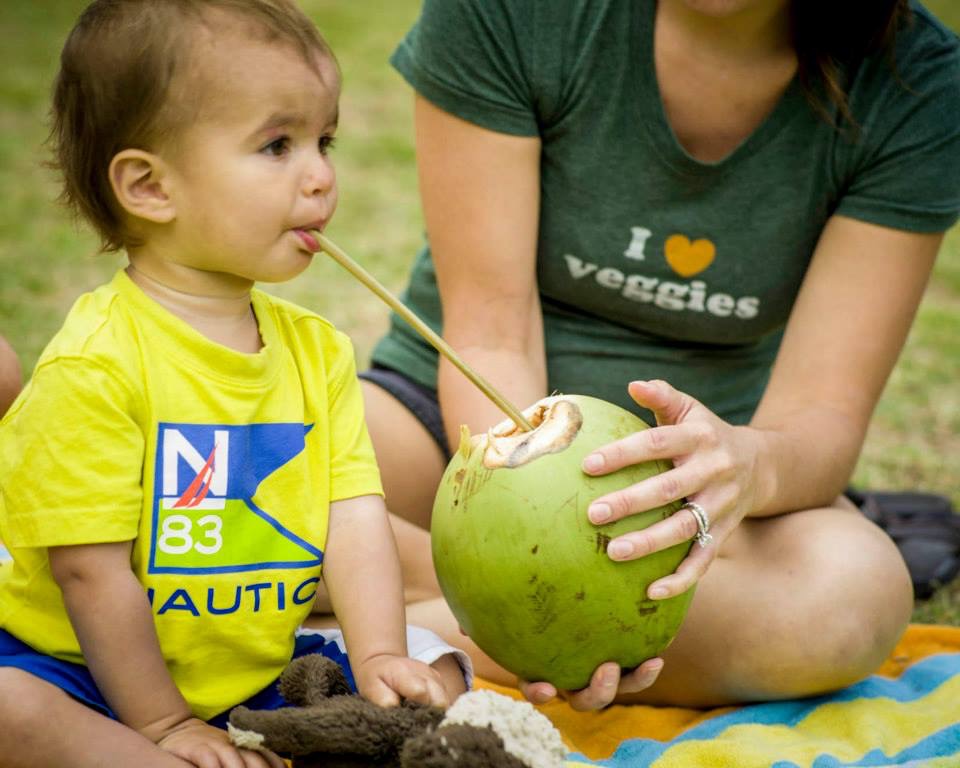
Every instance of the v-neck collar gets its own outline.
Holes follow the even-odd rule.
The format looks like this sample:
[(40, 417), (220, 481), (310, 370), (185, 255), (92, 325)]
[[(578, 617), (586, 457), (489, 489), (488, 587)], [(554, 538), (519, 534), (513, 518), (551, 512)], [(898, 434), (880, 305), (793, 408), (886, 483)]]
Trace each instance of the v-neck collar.
[(771, 112), (764, 119), (745, 139), (723, 158), (714, 162), (701, 161), (692, 155), (684, 148), (670, 124), (657, 79), (655, 57), (655, 41), (654, 37), (657, 6), (657, 0), (649, 0), (645, 5), (645, 13), (638, 14), (640, 25), (637, 38), (644, 42), (640, 47), (640, 86), (644, 97), (641, 103), (648, 105), (647, 119), (643, 121), (651, 138), (658, 150), (657, 154), (667, 164), (684, 173), (701, 175), (725, 172), (754, 154), (779, 133), (787, 123), (803, 110), (797, 109), (797, 103), (805, 98), (797, 73), (793, 77)]

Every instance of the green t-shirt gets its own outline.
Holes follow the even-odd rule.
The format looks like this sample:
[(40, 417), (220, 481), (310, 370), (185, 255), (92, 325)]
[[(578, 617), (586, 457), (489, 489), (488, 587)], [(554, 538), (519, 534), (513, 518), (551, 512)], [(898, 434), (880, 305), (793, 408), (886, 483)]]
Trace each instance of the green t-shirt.
[[(701, 163), (683, 150), (665, 118), (653, 65), (654, 0), (425, 0), (421, 16), (393, 56), (392, 63), (420, 94), (446, 111), (484, 127), (507, 134), (542, 137), (541, 202), (537, 270), (543, 308), (549, 391), (594, 395), (640, 412), (625, 390), (629, 380), (661, 378), (696, 397), (734, 424), (748, 421), (760, 399), (786, 323), (821, 231), (833, 213), (904, 230), (935, 233), (952, 226), (960, 210), (960, 49), (957, 37), (918, 5), (912, 23), (898, 37), (895, 73), (887, 56), (870, 57), (849, 73), (849, 103), (861, 133), (853, 141), (813, 112), (796, 77), (766, 120), (723, 161)], [(373, 353), (374, 362), (399, 369), (425, 385), (436, 387), (436, 353), (397, 317)], [(404, 301), (437, 330), (443, 321), (429, 245), (417, 257)], [(849, 288), (850, 301), (870, 301), (870, 275)]]

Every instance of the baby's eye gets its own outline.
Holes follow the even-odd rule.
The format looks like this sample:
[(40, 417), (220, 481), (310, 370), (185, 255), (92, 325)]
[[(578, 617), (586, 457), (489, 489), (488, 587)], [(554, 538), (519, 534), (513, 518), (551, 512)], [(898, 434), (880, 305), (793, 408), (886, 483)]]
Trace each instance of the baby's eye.
[(262, 148), (261, 151), (272, 156), (280, 156), (286, 153), (289, 149), (290, 139), (284, 135), (271, 141)]
[(331, 135), (325, 135), (320, 138), (318, 145), (320, 153), (324, 156), (335, 147), (335, 137)]

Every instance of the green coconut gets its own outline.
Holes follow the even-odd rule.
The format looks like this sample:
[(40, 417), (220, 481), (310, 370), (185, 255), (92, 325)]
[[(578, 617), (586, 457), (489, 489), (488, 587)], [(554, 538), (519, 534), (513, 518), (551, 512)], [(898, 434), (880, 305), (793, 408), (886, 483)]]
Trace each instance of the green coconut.
[(600, 477), (587, 476), (580, 468), (584, 456), (603, 445), (649, 427), (640, 418), (617, 406), (595, 398), (573, 395), (544, 398), (523, 413), (536, 429), (522, 433), (510, 420), (479, 436), (462, 435), (461, 444), (445, 471), (435, 500), (431, 530), (433, 558), (442, 591), (462, 629), (493, 660), (526, 681), (547, 681), (562, 689), (583, 689), (599, 664), (615, 660), (625, 671), (662, 652), (678, 632), (694, 591), (654, 602), (645, 595), (651, 582), (675, 571), (691, 546), (688, 542), (627, 562), (613, 562), (606, 553), (608, 543), (617, 536), (646, 527), (673, 514), (680, 506), (679, 501), (604, 525), (592, 525), (585, 510), (595, 498), (643, 480), (671, 468), (666, 461), (649, 461)]

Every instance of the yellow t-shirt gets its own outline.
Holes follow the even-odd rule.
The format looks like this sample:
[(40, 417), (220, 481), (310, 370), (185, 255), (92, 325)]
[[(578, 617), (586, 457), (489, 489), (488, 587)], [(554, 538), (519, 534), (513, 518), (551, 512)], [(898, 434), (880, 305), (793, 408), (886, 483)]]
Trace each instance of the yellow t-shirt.
[(243, 354), (212, 342), (147, 298), (122, 270), (110, 283), (79, 299), (38, 363), (32, 379), (0, 424), (0, 536), (15, 560), (0, 583), (0, 626), (37, 650), (77, 664), (84, 661), (46, 555), (48, 546), (135, 540), (131, 566), (148, 594), (162, 651), (174, 680), (198, 717), (209, 719), (270, 684), (291, 658), (295, 630), (309, 612), (321, 569), (331, 501), (382, 492), (363, 412), (352, 347), (347, 337), (319, 316), (255, 290), (251, 299), (264, 345), (258, 354)]

